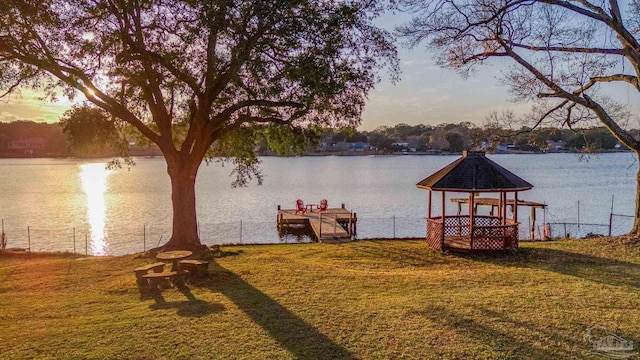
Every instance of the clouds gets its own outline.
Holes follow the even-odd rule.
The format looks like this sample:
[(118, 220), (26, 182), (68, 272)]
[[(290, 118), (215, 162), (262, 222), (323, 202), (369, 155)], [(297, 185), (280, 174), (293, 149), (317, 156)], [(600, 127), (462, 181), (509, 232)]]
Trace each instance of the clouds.
[[(0, 122), (12, 122), (20, 119), (18, 116), (10, 112), (5, 111), (1, 111), (3, 112), (0, 112)], [(2, 108), (2, 106), (0, 103), (0, 108)]]
[(24, 90), (19, 94), (13, 94), (5, 101), (0, 101), (0, 122), (9, 122), (19, 120), (29, 120), (37, 122), (46, 122), (51, 123), (58, 122), (63, 113), (70, 108), (73, 103), (65, 98), (61, 98), (56, 102), (51, 102), (40, 99), (38, 94), (29, 90)]

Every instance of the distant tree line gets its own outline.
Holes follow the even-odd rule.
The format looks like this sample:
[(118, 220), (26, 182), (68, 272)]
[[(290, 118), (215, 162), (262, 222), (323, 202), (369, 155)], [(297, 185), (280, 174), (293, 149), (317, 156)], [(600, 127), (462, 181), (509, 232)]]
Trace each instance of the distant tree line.
[[(110, 123), (97, 117), (93, 120), (80, 123), (75, 123), (67, 118), (62, 118), (59, 123), (42, 123), (24, 120), (5, 123), (0, 121), (0, 157), (113, 157), (127, 153), (132, 156), (147, 155), (161, 155), (155, 147), (144, 144), (139, 146), (128, 144), (121, 139), (117, 141), (111, 139), (114, 135), (113, 129), (109, 128)], [(128, 147), (127, 152), (115, 147)]]
[[(490, 152), (499, 152), (509, 145), (508, 151), (545, 152), (555, 151), (588, 152), (597, 152), (617, 149), (618, 141), (603, 127), (594, 127), (586, 129), (544, 128), (530, 130), (527, 126), (513, 131), (490, 125), (480, 126), (467, 122), (456, 124), (427, 125), (423, 124), (414, 125), (400, 124), (393, 126), (382, 126), (371, 131), (356, 131), (352, 129), (346, 129), (326, 132), (320, 141), (331, 144), (348, 143), (363, 143), (368, 145), (372, 151), (380, 153), (396, 153), (406, 151), (444, 153), (458, 153), (464, 150), (484, 150)], [(0, 156), (5, 157), (36, 156), (45, 157), (70, 156), (85, 157), (114, 156), (113, 152), (98, 151), (88, 152), (82, 149), (72, 147), (70, 141), (72, 133), (63, 131), (64, 123), (38, 123), (31, 121), (18, 121), (9, 123), (0, 123)], [(29, 153), (18, 146), (11, 146), (12, 142), (22, 141), (30, 139), (42, 139), (43, 147)], [(262, 155), (270, 153), (266, 143), (260, 146)], [(631, 133), (640, 139), (640, 130), (632, 130)], [(137, 151), (130, 151), (130, 155), (137, 155)], [(318, 152), (317, 148), (309, 152)]]
[(72, 152), (67, 138), (59, 124), (41, 123), (30, 121), (16, 121), (7, 123), (0, 122), (0, 156), (5, 157), (15, 157), (28, 156), (47, 157), (72, 156)]
[[(625, 150), (605, 127), (598, 127), (575, 129), (557, 128), (549, 127), (532, 129), (527, 127), (522, 127), (516, 130), (507, 130), (503, 128), (491, 125), (480, 126), (467, 122), (455, 124), (425, 125), (426, 124), (410, 125), (402, 123), (395, 126), (382, 126), (370, 131), (355, 131), (347, 129), (326, 134), (324, 139), (334, 144), (342, 142), (361, 142), (366, 143), (378, 152), (391, 153), (404, 151), (427, 152), (460, 152), (464, 150), (485, 150), (489, 152), (500, 151), (504, 149), (531, 152), (544, 152), (565, 150), (575, 152), (597, 152), (618, 149)], [(632, 130), (633, 135), (640, 138), (640, 130)]]

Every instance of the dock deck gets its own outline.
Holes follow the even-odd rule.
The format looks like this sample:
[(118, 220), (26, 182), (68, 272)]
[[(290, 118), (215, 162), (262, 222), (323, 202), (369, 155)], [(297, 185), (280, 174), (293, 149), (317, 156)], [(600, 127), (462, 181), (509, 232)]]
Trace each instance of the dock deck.
[(314, 210), (296, 214), (295, 209), (279, 209), (277, 219), (278, 229), (285, 230), (291, 225), (303, 225), (321, 242), (340, 240), (341, 241), (350, 240), (356, 231), (356, 225), (357, 219), (355, 214), (343, 208), (329, 208), (325, 211), (319, 212), (318, 210)]

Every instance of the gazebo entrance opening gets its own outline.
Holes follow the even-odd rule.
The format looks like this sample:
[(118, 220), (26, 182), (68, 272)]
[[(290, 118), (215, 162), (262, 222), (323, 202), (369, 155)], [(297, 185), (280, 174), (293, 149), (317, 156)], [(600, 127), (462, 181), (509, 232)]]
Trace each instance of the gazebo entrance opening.
[[(518, 192), (531, 189), (532, 185), (485, 157), (484, 152), (464, 152), (462, 157), (418, 183), (418, 187), (429, 191), (427, 218), (427, 234), (426, 239), (429, 246), (442, 251), (455, 251), (464, 252), (502, 250), (517, 248), (518, 244), (518, 224), (517, 220), (518, 210)], [(446, 215), (446, 196), (448, 192), (468, 193), (468, 215)], [(477, 215), (476, 197), (481, 193), (497, 193), (497, 214), (483, 215)], [(433, 203), (432, 205), (433, 191), (441, 192), (441, 216), (432, 216)], [(513, 217), (507, 218), (507, 208), (511, 204)]]

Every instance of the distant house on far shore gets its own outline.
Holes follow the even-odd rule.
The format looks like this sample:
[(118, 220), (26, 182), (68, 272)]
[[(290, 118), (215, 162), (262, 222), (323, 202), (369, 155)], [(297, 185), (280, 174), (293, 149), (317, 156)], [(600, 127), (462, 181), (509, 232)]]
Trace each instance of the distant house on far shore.
[(369, 144), (365, 143), (360, 141), (361, 142), (350, 142), (348, 143), (349, 147), (349, 151), (353, 151), (360, 152), (370, 150), (370, 148)]
[(344, 152), (362, 152), (370, 150), (371, 148), (369, 144), (359, 141), (361, 142), (338, 142), (334, 144), (329, 145), (325, 144), (321, 147), (323, 151)]
[(566, 145), (564, 141), (563, 140), (555, 141), (551, 140), (547, 140), (547, 143), (549, 151), (561, 151), (566, 149)]
[(498, 152), (502, 152), (513, 151), (518, 149), (516, 145), (512, 143), (509, 143), (505, 144), (498, 144), (496, 147), (496, 151)]
[(403, 148), (407, 148), (409, 147), (409, 143), (407, 142), (396, 142), (392, 143), (392, 146)]
[(34, 155), (40, 153), (44, 149), (46, 145), (46, 140), (37, 136), (32, 138), (13, 140), (9, 141), (7, 145), (9, 152), (25, 154), (26, 155)]

